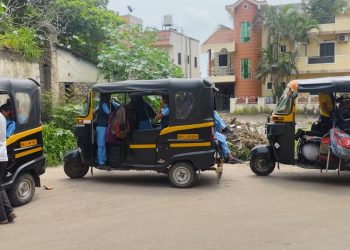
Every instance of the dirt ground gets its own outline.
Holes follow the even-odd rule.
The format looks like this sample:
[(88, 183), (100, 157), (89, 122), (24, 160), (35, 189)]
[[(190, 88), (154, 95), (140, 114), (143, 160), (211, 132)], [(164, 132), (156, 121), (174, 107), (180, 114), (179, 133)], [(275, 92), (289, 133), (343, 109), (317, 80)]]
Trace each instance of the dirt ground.
[(203, 173), (196, 186), (189, 189), (178, 189), (171, 187), (165, 175), (148, 172), (95, 171), (95, 176), (87, 175), (85, 179), (73, 180), (66, 177), (61, 167), (47, 169), (47, 173), (42, 176), (42, 184), (53, 188), (53, 190), (38, 188), (31, 203), (15, 210), (18, 215), (16, 223), (0, 226), (0, 249), (46, 249), (206, 249), (348, 249), (350, 244), (350, 202), (350, 174), (343, 173), (339, 178), (335, 172), (323, 173), (313, 170), (305, 170), (283, 166), (268, 177), (257, 177), (252, 173), (247, 165), (226, 165), (220, 185), (216, 183), (216, 176), (214, 172)]

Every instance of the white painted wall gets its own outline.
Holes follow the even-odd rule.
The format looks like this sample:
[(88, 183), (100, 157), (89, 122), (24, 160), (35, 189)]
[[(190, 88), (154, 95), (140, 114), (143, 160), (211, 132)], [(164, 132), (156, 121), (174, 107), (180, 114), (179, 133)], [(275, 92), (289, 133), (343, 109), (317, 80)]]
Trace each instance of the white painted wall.
[(36, 62), (27, 62), (22, 59), (21, 56), (15, 53), (4, 51), (0, 51), (0, 77), (13, 78), (19, 78), (26, 79), (31, 78), (39, 82), (40, 80), (39, 64)]
[(83, 83), (87, 83), (108, 82), (102, 76), (99, 72), (96, 66), (90, 62), (82, 58), (80, 58), (73, 54), (68, 51), (57, 48), (58, 82), (69, 82), (73, 83), (76, 82)]
[[(168, 50), (170, 58), (174, 63), (178, 65), (178, 57), (178, 53), (181, 53), (181, 65), (179, 65), (181, 67), (186, 78), (199, 78), (200, 74), (199, 41), (192, 38), (186, 36), (180, 33), (172, 31), (170, 38), (170, 43), (174, 46)], [(194, 60), (195, 56), (197, 59), (197, 67), (194, 66)], [(187, 56), (190, 56), (190, 61), (188, 64)]]

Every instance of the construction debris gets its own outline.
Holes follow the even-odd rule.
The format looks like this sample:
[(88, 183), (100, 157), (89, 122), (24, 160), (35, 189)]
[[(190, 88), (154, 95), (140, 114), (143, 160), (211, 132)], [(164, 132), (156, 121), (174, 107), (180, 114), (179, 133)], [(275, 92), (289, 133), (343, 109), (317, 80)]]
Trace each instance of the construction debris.
[(265, 133), (265, 123), (259, 122), (240, 122), (236, 117), (227, 122), (227, 117), (223, 117), (225, 123), (229, 125), (230, 129), (230, 132), (226, 133), (228, 143), (230, 147), (233, 154), (237, 157), (243, 160), (248, 160), (249, 154), (250, 152), (255, 146), (263, 144), (267, 144), (267, 141)]

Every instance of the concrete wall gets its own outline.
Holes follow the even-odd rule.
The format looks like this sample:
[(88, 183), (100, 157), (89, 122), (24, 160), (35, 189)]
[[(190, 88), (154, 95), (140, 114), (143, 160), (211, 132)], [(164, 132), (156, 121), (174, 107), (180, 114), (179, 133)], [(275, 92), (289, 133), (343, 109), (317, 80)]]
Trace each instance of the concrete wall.
[(79, 57), (68, 51), (61, 49), (57, 49), (57, 59), (59, 67), (58, 68), (58, 80), (60, 83), (65, 82), (71, 83), (78, 82), (90, 83), (91, 84), (99, 82), (107, 82), (99, 72), (96, 66), (90, 62), (84, 59)]
[(34, 79), (39, 82), (40, 80), (39, 64), (36, 62), (27, 62), (18, 54), (12, 52), (6, 51), (0, 51), (0, 77), (13, 78), (23, 78), (25, 79), (30, 78)]

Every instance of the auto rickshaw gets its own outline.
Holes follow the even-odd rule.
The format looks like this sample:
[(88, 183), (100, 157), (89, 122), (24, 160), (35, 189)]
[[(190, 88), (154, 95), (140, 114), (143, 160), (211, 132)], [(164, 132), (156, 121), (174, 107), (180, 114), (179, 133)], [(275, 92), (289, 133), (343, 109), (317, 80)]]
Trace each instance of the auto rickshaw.
[(260, 145), (252, 149), (250, 156), (250, 169), (257, 175), (262, 176), (266, 176), (270, 174), (274, 171), (276, 163), (296, 166), (308, 169), (333, 170), (343, 171), (350, 170), (350, 163), (349, 159), (343, 159), (335, 155), (335, 151), (332, 151), (329, 129), (326, 133), (311, 129), (307, 131), (299, 129), (296, 133), (296, 99), (299, 93), (308, 93), (312, 95), (323, 94), (327, 94), (334, 97), (334, 110), (331, 119), (335, 127), (342, 124), (343, 128), (346, 133), (350, 133), (350, 126), (349, 119), (344, 119), (340, 114), (336, 95), (350, 93), (350, 76), (301, 80), (293, 80), (287, 86), (271, 117), (268, 118), (268, 122), (266, 126), (266, 132), (269, 145)]
[[(162, 128), (153, 120), (151, 129), (141, 130), (133, 129), (128, 134), (126, 138), (112, 143), (107, 143), (107, 170), (151, 170), (168, 175), (170, 182), (176, 187), (190, 187), (194, 184), (196, 172), (211, 170), (215, 170), (216, 158), (213, 132), (214, 120), (214, 102), (213, 98), (214, 85), (206, 80), (182, 79), (168, 79), (164, 80), (141, 80), (107, 83), (94, 85), (86, 100), (83, 111), (77, 121), (75, 132), (78, 148), (67, 153), (64, 158), (64, 171), (70, 178), (80, 178), (86, 175), (90, 167), (100, 168), (95, 162), (96, 158), (96, 126), (94, 122), (95, 117), (94, 112), (96, 104), (93, 97), (100, 94), (108, 94), (112, 97), (117, 96), (120, 104), (126, 107), (131, 96), (138, 95), (145, 99), (165, 95), (169, 96), (169, 127)], [(223, 169), (221, 165), (216, 169)]]
[(8, 163), (3, 182), (3, 185), (7, 192), (12, 205), (17, 206), (23, 205), (31, 201), (35, 191), (35, 187), (40, 187), (40, 175), (44, 174), (45, 170), (45, 158), (43, 152), (43, 141), (42, 132), (43, 128), (41, 123), (40, 112), (40, 87), (39, 83), (32, 79), (26, 79), (22, 80), (2, 78), (0, 80), (0, 106), (8, 102), (12, 108), (11, 117), (7, 118), (15, 122), (16, 126), (14, 133), (7, 139), (7, 145)]
[(296, 122), (295, 118), (296, 110), (296, 99), (299, 93), (308, 93), (312, 95), (323, 94), (334, 96), (334, 110), (331, 119), (335, 127), (342, 126), (345, 134), (349, 134), (350, 128), (349, 119), (344, 119), (340, 113), (339, 108), (339, 104), (336, 98), (339, 94), (350, 94), (350, 76), (301, 80), (294, 80), (289, 83), (275, 109), (268, 121), (266, 128), (266, 132), (269, 145), (260, 145), (251, 150), (250, 168), (256, 175), (265, 176), (271, 174), (275, 168), (276, 163), (292, 165), (308, 169), (333, 170), (343, 171), (350, 170), (350, 160), (349, 162), (350, 154), (344, 157), (340, 157), (332, 150), (330, 134), (332, 131), (319, 133), (320, 131), (311, 129), (306, 131), (300, 129), (296, 132)]

